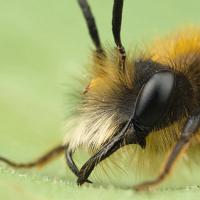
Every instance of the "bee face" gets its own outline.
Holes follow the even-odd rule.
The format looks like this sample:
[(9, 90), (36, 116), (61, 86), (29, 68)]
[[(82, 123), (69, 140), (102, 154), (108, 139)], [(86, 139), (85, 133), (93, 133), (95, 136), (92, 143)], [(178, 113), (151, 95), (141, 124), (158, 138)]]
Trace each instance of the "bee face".
[[(71, 144), (73, 149), (80, 146), (96, 150), (97, 149), (114, 135), (117, 135), (122, 126), (130, 119), (134, 130), (132, 132), (134, 136), (132, 143), (138, 144), (144, 148), (146, 143), (146, 138), (148, 135), (156, 130), (161, 130), (182, 119), (192, 112), (194, 107), (191, 103), (194, 95), (191, 84), (182, 72), (176, 71), (168, 66), (151, 61), (148, 57), (142, 60), (136, 61), (131, 58), (127, 59), (126, 66), (126, 70), (123, 74), (117, 66), (118, 63), (111, 54), (110, 57), (99, 65), (95, 62), (93, 67), (95, 76), (91, 82), (88, 91), (83, 97), (83, 104), (78, 108), (81, 110), (80, 115), (82, 115), (80, 126), (76, 126), (71, 139)], [(180, 96), (183, 98), (176, 98)]]
[[(64, 142), (64, 145), (60, 145), (55, 148), (35, 161), (28, 163), (16, 163), (0, 156), (0, 161), (4, 162), (13, 167), (18, 168), (29, 168), (45, 164), (53, 158), (65, 151), (66, 159), (68, 165), (71, 170), (77, 177), (77, 183), (80, 185), (86, 182), (91, 183), (88, 177), (96, 166), (121, 148), (140, 146), (138, 151), (130, 152), (127, 149), (127, 156), (134, 160), (133, 164), (137, 167), (142, 160), (144, 166), (150, 166), (154, 169), (154, 164), (156, 159), (164, 156), (170, 151), (163, 168), (157, 178), (134, 187), (137, 190), (143, 190), (156, 186), (162, 182), (170, 172), (175, 162), (190, 145), (193, 145), (193, 139), (198, 145), (200, 142), (200, 36), (200, 30), (192, 30), (181, 33), (170, 39), (166, 39), (162, 42), (155, 44), (143, 54), (133, 55), (127, 55), (121, 39), (121, 25), (123, 4), (124, 0), (114, 0), (112, 16), (112, 30), (116, 49), (106, 50), (102, 44), (99, 36), (95, 21), (90, 8), (86, 0), (78, 0), (81, 10), (86, 21), (90, 36), (95, 46), (89, 66), (90, 66), (89, 76), (90, 80), (84, 92), (80, 94), (80, 101), (70, 121), (74, 122), (74, 126), (70, 129), (68, 129), (71, 133)], [(79, 147), (85, 148), (93, 156), (79, 169), (73, 160), (73, 155)]]
[[(145, 57), (146, 56), (137, 57), (133, 59), (126, 55), (125, 49), (122, 44), (120, 34), (123, 0), (114, 0), (113, 11), (112, 29), (115, 43), (119, 52), (113, 51), (111, 56), (103, 49), (101, 45), (95, 45), (98, 53), (101, 48), (101, 56), (98, 56), (93, 65), (94, 70), (93, 77), (86, 95), (83, 113), (85, 124), (81, 126), (83, 135), (80, 134), (80, 128), (75, 133), (78, 137), (71, 136), (70, 142), (75, 149), (80, 146), (87, 148), (93, 148), (96, 153), (83, 165), (78, 175), (78, 184), (83, 184), (96, 165), (103, 160), (122, 147), (130, 144), (134, 145), (138, 144), (144, 149), (146, 145), (146, 138), (150, 138), (156, 131), (166, 129), (166, 135), (158, 136), (164, 139), (159, 144), (158, 140), (151, 140), (151, 146), (164, 146), (163, 143), (170, 143), (170, 145), (166, 145), (165, 152), (176, 143), (175, 147), (172, 151), (166, 164), (165, 169), (158, 179), (150, 183), (146, 183), (140, 187), (144, 187), (156, 184), (162, 181), (171, 168), (177, 157), (187, 144), (191, 136), (196, 130), (200, 123), (199, 112), (193, 112), (200, 106), (196, 97), (200, 91), (198, 80), (200, 77), (200, 65), (199, 58), (200, 54), (199, 47), (196, 43), (196, 39), (200, 37), (195, 38), (195, 44), (192, 38), (182, 38), (169, 43), (168, 49), (163, 48), (160, 52), (150, 51), (155, 53)], [(195, 117), (186, 121), (182, 128), (174, 129), (170, 132), (169, 126), (179, 123), (191, 115)], [(194, 66), (198, 72), (194, 74), (190, 72), (191, 66)], [(186, 48), (182, 45), (177, 45), (180, 41), (184, 44), (188, 44)], [(87, 16), (81, 4), (86, 21)], [(174, 139), (167, 141), (167, 135)], [(158, 147), (156, 153), (162, 148)], [(194, 55), (193, 49), (196, 53)], [(171, 51), (173, 53), (170, 57)], [(196, 77), (194, 82), (194, 76)]]

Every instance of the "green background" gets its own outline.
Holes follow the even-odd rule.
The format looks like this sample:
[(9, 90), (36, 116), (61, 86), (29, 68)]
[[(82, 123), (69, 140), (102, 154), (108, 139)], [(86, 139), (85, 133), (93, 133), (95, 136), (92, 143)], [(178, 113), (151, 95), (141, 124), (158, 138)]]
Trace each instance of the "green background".
[[(61, 142), (64, 135), (63, 126), (68, 112), (65, 100), (65, 94), (71, 91), (76, 84), (71, 84), (73, 77), (78, 77), (82, 75), (83, 67), (87, 61), (92, 45), (80, 10), (75, 0), (42, 0), (38, 1), (32, 0), (0, 0), (0, 154), (18, 161), (28, 161), (44, 152), (53, 146)], [(14, 170), (0, 163), (0, 199), (40, 200), (63, 199), (152, 199), (200, 199), (200, 190), (196, 184), (200, 182), (200, 176), (197, 169), (192, 168), (193, 174), (188, 173), (191, 178), (182, 185), (182, 178), (174, 173), (179, 182), (179, 186), (171, 180), (168, 189), (161, 190), (148, 194), (136, 194), (131, 190), (110, 184), (104, 187), (99, 184), (89, 186), (77, 187), (75, 178), (66, 168), (64, 159), (62, 158), (40, 171), (34, 170)], [(168, 0), (164, 1), (156, 0), (125, 0), (122, 33), (123, 42), (127, 48), (135, 46), (139, 47), (149, 43), (152, 39), (170, 32), (186, 25), (200, 25), (200, 2), (196, 0)], [(102, 41), (106, 44), (113, 45), (111, 26), (112, 0), (90, 0), (91, 6), (96, 18)]]

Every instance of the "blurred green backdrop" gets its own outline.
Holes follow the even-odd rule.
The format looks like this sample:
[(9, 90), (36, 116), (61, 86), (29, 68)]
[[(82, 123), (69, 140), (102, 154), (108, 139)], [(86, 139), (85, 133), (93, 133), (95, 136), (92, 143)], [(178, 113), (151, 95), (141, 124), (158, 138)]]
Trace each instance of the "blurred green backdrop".
[[(70, 79), (74, 76), (80, 77), (84, 65), (87, 61), (92, 44), (88, 35), (84, 20), (75, 0), (42, 0), (38, 1), (30, 0), (0, 0), (0, 154), (19, 161), (28, 161), (62, 141), (64, 134), (62, 129), (67, 111), (65, 107), (64, 95), (70, 88)], [(159, 190), (151, 194), (136, 194), (130, 190), (126, 190), (110, 186), (106, 188), (92, 186), (80, 188), (76, 186), (74, 176), (66, 168), (63, 158), (53, 163), (41, 171), (34, 170), (28, 171), (22, 170), (16, 171), (0, 163), (0, 199), (22, 199), (34, 199), (40, 200), (51, 199), (144, 199), (149, 198), (156, 199), (167, 199), (172, 198), (183, 199), (197, 199), (200, 195), (200, 191), (193, 181), (186, 183), (187, 187), (166, 191)], [(199, 12), (200, 4), (199, 0), (169, 0), (165, 1), (155, 0), (125, 0), (122, 33), (123, 42), (126, 47), (137, 46), (147, 44), (154, 38), (165, 34), (185, 25), (200, 25), (200, 16)], [(114, 44), (111, 32), (111, 20), (112, 0), (90, 0), (91, 7), (95, 15), (101, 38), (107, 44)]]

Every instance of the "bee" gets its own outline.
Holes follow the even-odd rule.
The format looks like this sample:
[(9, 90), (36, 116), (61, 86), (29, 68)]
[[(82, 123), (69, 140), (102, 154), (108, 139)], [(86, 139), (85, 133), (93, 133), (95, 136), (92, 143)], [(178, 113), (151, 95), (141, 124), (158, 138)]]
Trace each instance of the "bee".
[[(166, 157), (161, 169), (156, 178), (133, 186), (134, 190), (144, 191), (158, 186), (167, 178), (178, 159), (179, 159), (191, 148), (197, 149), (200, 142), (200, 30), (194, 29), (188, 30), (157, 41), (148, 49), (144, 52), (132, 55), (126, 52), (121, 40), (121, 27), (123, 6), (124, 0), (114, 0), (112, 14), (112, 31), (114, 40), (116, 47), (110, 50), (108, 50), (102, 46), (93, 14), (87, 0), (78, 0), (79, 5), (86, 21), (90, 36), (95, 47), (90, 62), (90, 67), (89, 74), (90, 80), (84, 91), (79, 95), (81, 100), (76, 110), (76, 116), (71, 119), (74, 123), (74, 127), (70, 130), (71, 134), (67, 136), (63, 144), (56, 147), (35, 161), (28, 163), (17, 163), (0, 156), (0, 161), (16, 168), (30, 168), (43, 165), (48, 163), (59, 155), (65, 153), (66, 161), (67, 165), (77, 177), (77, 184), (81, 185), (86, 182), (91, 183), (89, 176), (98, 164), (105, 160), (109, 161), (114, 153), (120, 158), (120, 154), (126, 152), (128, 157), (135, 161), (132, 163), (139, 168), (141, 161), (145, 168), (156, 163), (161, 162), (161, 158)], [(86, 149), (92, 155), (83, 166), (79, 169), (73, 159), (73, 154), (80, 148)], [(130, 149), (137, 149), (137, 151), (130, 151)], [(127, 149), (127, 151), (119, 151), (122, 149)]]

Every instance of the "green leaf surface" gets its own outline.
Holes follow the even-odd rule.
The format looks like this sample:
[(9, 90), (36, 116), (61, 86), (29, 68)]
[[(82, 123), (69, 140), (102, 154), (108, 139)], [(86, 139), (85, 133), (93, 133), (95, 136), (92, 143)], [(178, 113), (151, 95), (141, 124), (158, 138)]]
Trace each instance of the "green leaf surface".
[[(69, 93), (79, 86), (71, 81), (77, 77), (84, 76), (84, 63), (87, 63), (92, 45), (80, 10), (75, 0), (48, 1), (44, 0), (37, 1), (31, 0), (0, 0), (0, 7), (0, 155), (19, 161), (29, 161), (61, 142), (65, 134), (63, 130), (65, 118), (69, 113), (65, 104), (65, 94)], [(173, 178), (169, 180), (165, 189), (160, 189), (151, 193), (136, 193), (130, 189), (123, 188), (123, 183), (118, 180), (118, 185), (97, 183), (93, 185), (80, 187), (76, 186), (76, 179), (66, 167), (64, 159), (61, 158), (40, 171), (36, 170), (14, 170), (0, 163), (0, 200), (60, 200), (64, 199), (73, 200), (80, 199), (84, 200), (107, 199), (111, 200), (124, 199), (187, 199), (200, 199), (200, 190), (197, 184), (200, 183), (200, 177), (198, 168), (192, 169), (193, 173), (187, 172), (189, 180), (183, 183), (181, 176), (174, 174)], [(184, 26), (192, 24), (198, 26), (200, 22), (200, 0), (169, 0), (165, 1), (155, 0), (143, 0), (137, 1), (125, 0), (122, 32), (123, 44), (128, 48), (140, 47), (144, 49), (146, 45), (155, 38), (167, 34)], [(96, 18), (101, 38), (105, 45), (113, 45), (111, 29), (112, 0), (90, 0), (91, 6)], [(127, 184), (131, 182), (127, 178)]]

